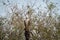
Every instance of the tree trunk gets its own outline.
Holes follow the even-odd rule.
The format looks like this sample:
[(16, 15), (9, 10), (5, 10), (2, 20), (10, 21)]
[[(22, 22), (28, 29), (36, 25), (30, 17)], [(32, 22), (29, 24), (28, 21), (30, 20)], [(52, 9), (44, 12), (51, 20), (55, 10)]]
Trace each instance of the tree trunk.
[(26, 40), (29, 40), (30, 36), (30, 32), (26, 30), (25, 31), (25, 36)]
[(24, 21), (25, 29), (25, 39), (28, 40), (29, 40), (30, 36), (30, 30), (29, 32), (30, 27), (29, 29), (30, 23), (31, 22), (27, 21), (28, 22)]

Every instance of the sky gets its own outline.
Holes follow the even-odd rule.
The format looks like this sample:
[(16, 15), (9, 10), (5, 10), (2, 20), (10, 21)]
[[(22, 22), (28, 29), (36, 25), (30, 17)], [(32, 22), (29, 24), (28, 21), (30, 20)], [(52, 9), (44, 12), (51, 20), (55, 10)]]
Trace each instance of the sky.
[[(30, 4), (31, 6), (35, 1), (35, 5), (34, 8), (38, 7), (41, 3), (42, 6), (39, 8), (43, 8), (45, 5), (42, 0), (9, 0), (9, 3), (13, 5), (16, 3), (17, 5), (18, 3), (18, 7), (21, 8), (23, 6), (21, 5), (26, 5)], [(7, 0), (0, 0), (0, 15), (3, 16), (7, 16), (7, 10), (8, 10), (6, 6), (2, 4), (4, 3), (1, 2), (4, 2), (8, 4)], [(60, 14), (60, 0), (51, 0), (54, 4), (57, 3), (59, 4), (56, 4), (57, 8), (59, 9), (58, 14)]]

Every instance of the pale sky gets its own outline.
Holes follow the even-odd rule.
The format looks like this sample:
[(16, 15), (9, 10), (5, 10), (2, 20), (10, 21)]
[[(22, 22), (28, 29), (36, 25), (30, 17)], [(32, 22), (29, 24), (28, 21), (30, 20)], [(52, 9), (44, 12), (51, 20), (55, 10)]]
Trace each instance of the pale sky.
[[(41, 4), (42, 6), (40, 7), (44, 7), (46, 5), (41, 1), (43, 0), (9, 0), (10, 1), (8, 2), (12, 4), (17, 3), (19, 8), (21, 8), (22, 5), (32, 4), (36, 1), (35, 5), (35, 9), (37, 7)], [(8, 5), (7, 0), (0, 0), (0, 15), (2, 16), (6, 16), (7, 11), (7, 7), (5, 5), (4, 6), (2, 2), (6, 2)], [(59, 4), (56, 4), (57, 8), (59, 9), (58, 14), (60, 14), (60, 0), (51, 0), (54, 4), (57, 3)]]

